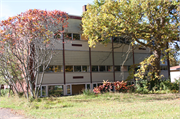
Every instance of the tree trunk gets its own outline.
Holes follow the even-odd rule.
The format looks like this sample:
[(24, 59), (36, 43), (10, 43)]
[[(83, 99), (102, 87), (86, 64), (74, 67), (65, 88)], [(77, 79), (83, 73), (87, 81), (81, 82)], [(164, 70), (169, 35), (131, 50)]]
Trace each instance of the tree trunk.
[(160, 68), (160, 63), (161, 51), (159, 50), (155, 50), (153, 53), (155, 57), (153, 68), (154, 76), (153, 76), (155, 79), (155, 76), (160, 76), (161, 66)]

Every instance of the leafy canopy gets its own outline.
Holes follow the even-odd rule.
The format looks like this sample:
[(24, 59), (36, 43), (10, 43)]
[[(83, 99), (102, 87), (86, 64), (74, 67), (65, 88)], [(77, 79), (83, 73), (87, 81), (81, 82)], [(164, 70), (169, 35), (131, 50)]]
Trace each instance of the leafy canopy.
[[(162, 60), (166, 60), (167, 53), (172, 49), (167, 48), (167, 44), (180, 39), (180, 0), (95, 0), (94, 4), (86, 6), (88, 11), (84, 12), (82, 21), (83, 25), (83, 32), (85, 36), (89, 38), (89, 46), (91, 47), (95, 45), (99, 40), (103, 40), (105, 42), (109, 42), (112, 36), (118, 37), (116, 36), (128, 36), (132, 38), (132, 46), (136, 42), (142, 46), (150, 48), (153, 52), (153, 56), (149, 57), (149, 60), (145, 60), (145, 62), (140, 64), (148, 65), (152, 65), (152, 70), (157, 78), (160, 74), (160, 59), (163, 54)], [(142, 65), (142, 69), (144, 72), (144, 68), (148, 68)]]

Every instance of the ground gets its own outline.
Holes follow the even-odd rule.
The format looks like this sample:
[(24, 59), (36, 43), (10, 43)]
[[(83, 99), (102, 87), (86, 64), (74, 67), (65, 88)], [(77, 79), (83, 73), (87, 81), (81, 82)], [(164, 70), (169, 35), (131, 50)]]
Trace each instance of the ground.
[(8, 98), (4, 97), (0, 97), (0, 107), (6, 108), (10, 108), (16, 111), (21, 111), (26, 117), (48, 119), (95, 119), (93, 118), (99, 119), (103, 118), (114, 119), (118, 118), (125, 119), (129, 118), (136, 119), (150, 119), (154, 118), (159, 119), (167, 119), (171, 118), (180, 119), (180, 94), (147, 94), (125, 93), (107, 93), (99, 95), (82, 95), (84, 94), (72, 96), (54, 97), (40, 98), (33, 100), (27, 101), (27, 99), (14, 97)]
[(11, 109), (0, 108), (0, 119), (27, 119), (21, 115), (20, 115), (16, 112)]

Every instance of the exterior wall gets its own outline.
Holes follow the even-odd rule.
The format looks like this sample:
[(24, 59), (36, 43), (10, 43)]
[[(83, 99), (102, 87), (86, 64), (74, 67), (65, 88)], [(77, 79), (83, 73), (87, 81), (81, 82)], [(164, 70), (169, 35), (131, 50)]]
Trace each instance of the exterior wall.
[(168, 77), (168, 70), (161, 70), (161, 75), (165, 76), (162, 78), (167, 79)]
[[(63, 73), (45, 73), (44, 76), (42, 85), (43, 83), (43, 85), (48, 84), (64, 84), (64, 82)], [(40, 73), (38, 80), (39, 78), (38, 83), (39, 84), (40, 83), (40, 79), (41, 75)]]
[(82, 33), (80, 23), (81, 25), (81, 20), (77, 19), (68, 19), (68, 24), (69, 22), (67, 30), (65, 30), (66, 32), (71, 33)]
[(127, 71), (123, 71), (125, 72), (115, 72), (115, 80), (117, 81), (121, 81), (124, 80), (122, 81), (126, 80), (129, 75), (129, 72)]
[[(71, 93), (75, 94), (78, 90), (75, 89), (87, 87), (87, 83), (91, 85), (91, 90), (93, 84), (97, 84), (103, 82), (103, 80), (112, 82), (114, 81), (113, 77), (113, 73), (112, 71), (96, 72), (92, 72), (92, 85), (91, 83), (89, 70), (86, 72), (65, 72), (66, 82), (66, 84), (64, 84), (64, 76), (63, 71), (55, 73), (45, 73), (43, 83), (43, 85), (63, 85), (64, 87), (64, 94), (66, 94), (67, 90), (66, 92), (67, 85), (71, 85)], [(76, 40), (64, 39), (65, 61), (65, 66), (85, 66), (89, 67), (89, 47), (87, 39), (82, 36), (81, 26), (80, 28), (81, 20), (79, 19), (69, 19), (68, 21), (69, 23), (68, 28), (64, 30), (67, 33), (73, 33), (80, 34), (81, 39)], [(114, 44), (114, 60), (115, 66), (119, 66), (124, 65), (120, 72), (119, 69), (116, 73), (115, 71), (115, 81), (119, 81), (126, 80), (129, 74), (128, 70), (128, 66), (133, 65), (133, 55), (131, 51), (127, 57), (127, 53), (131, 46), (123, 44), (115, 43)], [(97, 43), (95, 48), (91, 48), (91, 65), (94, 66), (110, 66), (110, 68), (113, 64), (112, 53), (112, 43), (107, 43), (109, 44), (104, 45), (100, 43)], [(55, 49), (57, 49), (53, 52), (56, 52), (52, 59), (52, 60), (49, 65), (57, 65), (61, 66), (61, 69), (63, 69), (63, 44), (62, 40), (59, 40), (55, 45)], [(150, 49), (148, 48), (141, 47), (141, 48), (134, 46), (135, 50), (134, 49), (135, 63), (136, 64), (142, 61), (147, 57), (150, 56)], [(166, 75), (168, 75), (167, 71), (161, 71), (161, 75), (162, 73), (165, 77), (169, 77)], [(75, 92), (72, 91), (73, 87), (75, 90)], [(79, 85), (82, 84), (84, 85)]]
[(171, 82), (175, 82), (175, 79), (179, 79), (180, 77), (180, 71), (171, 71), (170, 74), (171, 78)]
[[(75, 72), (67, 72), (66, 75), (66, 82), (67, 84), (76, 83), (89, 83), (90, 81), (90, 76), (89, 72), (85, 73)], [(82, 78), (72, 78), (74, 77), (84, 77)]]
[(92, 81), (95, 82), (103, 82), (103, 80), (105, 81), (109, 80), (108, 81), (112, 82), (113, 80), (113, 73), (111, 72), (93, 72), (92, 75)]

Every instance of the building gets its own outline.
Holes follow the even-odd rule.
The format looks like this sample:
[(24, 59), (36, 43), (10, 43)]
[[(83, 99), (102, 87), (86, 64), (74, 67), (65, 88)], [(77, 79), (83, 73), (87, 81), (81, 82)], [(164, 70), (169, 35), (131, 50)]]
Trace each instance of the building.
[[(48, 96), (56, 94), (59, 95), (67, 95), (78, 94), (84, 89), (92, 89), (98, 85), (102, 84), (103, 80), (107, 80), (111, 82), (124, 80), (128, 77), (129, 73), (128, 71), (131, 65), (136, 64), (142, 61), (150, 55), (150, 49), (143, 47), (139, 47), (134, 50), (134, 52), (130, 52), (128, 56), (126, 57), (127, 52), (129, 48), (129, 45), (120, 43), (118, 39), (116, 38), (113, 43), (111, 42), (105, 46), (102, 44), (98, 43), (95, 48), (88, 48), (88, 40), (81, 35), (82, 33), (80, 25), (81, 23), (81, 17), (77, 16), (69, 15), (69, 25), (64, 35), (69, 37), (64, 37), (64, 44), (63, 41), (56, 45), (56, 50), (57, 54), (53, 57), (51, 62), (44, 75), (43, 83), (42, 83), (40, 96)], [(166, 77), (168, 77), (167, 64), (161, 64), (162, 71), (160, 72)], [(133, 83), (133, 78), (129, 83)], [(121, 68), (122, 64), (124, 66)], [(114, 71), (112, 70), (114, 66)]]
[(175, 82), (175, 80), (179, 80), (180, 78), (180, 66), (172, 66), (174, 67), (170, 67), (170, 70), (171, 82)]

